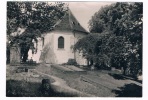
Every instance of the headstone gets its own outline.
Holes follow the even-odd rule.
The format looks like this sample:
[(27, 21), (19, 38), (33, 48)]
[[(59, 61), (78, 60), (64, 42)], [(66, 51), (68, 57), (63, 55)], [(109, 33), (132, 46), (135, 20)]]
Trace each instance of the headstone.
[(20, 62), (20, 47), (16, 44), (15, 44), (11, 47), (10, 48), (10, 64), (19, 64)]
[(121, 73), (124, 73), (124, 69), (125, 68), (121, 67)]
[(50, 80), (48, 79), (43, 79), (42, 82), (42, 88), (45, 90), (49, 90), (50, 88)]
[(49, 79), (43, 79), (42, 82), (41, 90), (44, 95), (46, 95), (50, 94), (51, 90), (51, 86), (50, 81)]
[(111, 70), (114, 71), (115, 71), (115, 67), (111, 67)]
[(95, 67), (93, 66), (91, 66), (91, 70), (95, 70)]

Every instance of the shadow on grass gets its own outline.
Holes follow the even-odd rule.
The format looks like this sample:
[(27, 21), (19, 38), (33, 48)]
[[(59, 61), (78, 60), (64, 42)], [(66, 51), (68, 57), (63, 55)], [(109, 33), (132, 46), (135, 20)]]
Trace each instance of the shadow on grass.
[(142, 97), (142, 87), (132, 83), (133, 84), (127, 84), (123, 87), (120, 87), (120, 90), (112, 90), (112, 92), (113, 92), (118, 95), (116, 96), (119, 97)]
[(119, 74), (115, 74), (109, 73), (107, 74), (111, 76), (115, 79), (120, 80), (124, 80), (128, 79), (138, 82), (142, 84), (142, 80), (137, 80), (137, 78), (129, 77)]
[(108, 73), (108, 75), (112, 76), (114, 79), (123, 80), (129, 79), (128, 78), (121, 76), (123, 75), (117, 74)]
[(76, 97), (76, 95), (70, 94), (60, 93), (53, 90), (52, 87), (48, 92), (47, 90), (45, 94), (45, 92), (42, 88), (41, 85), (41, 83), (36, 83), (23, 81), (13, 80), (7, 80), (6, 83), (6, 96), (9, 97)]

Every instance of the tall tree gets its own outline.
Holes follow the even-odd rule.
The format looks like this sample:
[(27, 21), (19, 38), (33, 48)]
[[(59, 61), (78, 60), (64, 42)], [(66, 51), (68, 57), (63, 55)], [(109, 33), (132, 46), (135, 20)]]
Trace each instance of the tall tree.
[[(33, 39), (37, 40), (37, 37), (41, 36), (41, 34), (52, 30), (57, 21), (63, 17), (67, 9), (67, 5), (65, 3), (57, 2), (53, 3), (47, 2), (7, 2), (7, 34), (9, 39), (9, 43), (13, 44), (14, 43), (19, 43), (21, 49), (21, 53), (23, 60), (23, 62), (25, 62), (28, 56), (28, 52), (29, 50), (33, 45), (32, 41)], [(25, 29), (25, 31), (21, 33), (22, 32), (18, 31), (19, 28), (24, 29)], [(12, 33), (16, 33), (15, 35)]]
[[(130, 68), (131, 72), (133, 72), (135, 74), (140, 69), (142, 69), (142, 44), (143, 24), (143, 3), (139, 2), (128, 3), (120, 2), (122, 3), (118, 2), (108, 6), (102, 7), (99, 11), (94, 14), (89, 22), (89, 26), (90, 32), (94, 34), (95, 33), (100, 33), (98, 34), (98, 38), (99, 36), (106, 33), (110, 34), (109, 37), (104, 36), (102, 37), (96, 42), (90, 44), (97, 48), (91, 48), (93, 49), (92, 51), (96, 50), (97, 51), (93, 52), (93, 57), (94, 55), (94, 54), (98, 54), (97, 57), (99, 59), (103, 57), (106, 58), (105, 57), (109, 58), (108, 60), (115, 64), (115, 65), (120, 67), (124, 67), (124, 69)], [(88, 43), (86, 42), (88, 37), (84, 39), (79, 41), (76, 45), (80, 44), (87, 43), (84, 45), (87, 46), (86, 44), (89, 44), (89, 40), (88, 39)], [(80, 46), (80, 47), (76, 46), (76, 49), (81, 47), (81, 44)], [(94, 38), (95, 37), (97, 37), (97, 35), (95, 34)], [(102, 42), (103, 40), (106, 42)], [(105, 59), (104, 60), (101, 61), (105, 61)], [(97, 62), (101, 63), (98, 61), (97, 61)]]

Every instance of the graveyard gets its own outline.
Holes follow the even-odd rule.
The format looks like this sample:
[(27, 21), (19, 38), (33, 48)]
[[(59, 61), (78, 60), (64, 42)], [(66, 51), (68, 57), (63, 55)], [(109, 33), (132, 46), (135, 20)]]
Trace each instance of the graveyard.
[[(29, 67), (25, 65), (7, 65), (7, 73), (6, 80), (7, 78), (6, 91), (6, 95), (9, 97), (141, 97), (142, 95), (142, 83), (133, 79), (126, 77), (121, 76), (121, 72), (116, 70), (112, 71), (102, 70), (87, 70), (78, 68), (71, 65), (64, 67), (66, 66), (60, 65), (40, 64), (38, 65), (34, 65), (36, 66), (30, 65)], [(50, 88), (46, 88), (42, 90), (43, 80), (49, 80), (48, 84)], [(71, 67), (71, 69), (69, 68), (67, 67)]]
[[(107, 2), (99, 3), (101, 2), (85, 2), (81, 3), (77, 2), (37, 2), (33, 1), (29, 2), (13, 2), (7, 1), (7, 27), (6, 50), (6, 96), (9, 97), (142, 97), (142, 93), (143, 57), (143, 2), (110, 2), (108, 5)], [(80, 4), (85, 5), (86, 3), (88, 9), (78, 6)]]

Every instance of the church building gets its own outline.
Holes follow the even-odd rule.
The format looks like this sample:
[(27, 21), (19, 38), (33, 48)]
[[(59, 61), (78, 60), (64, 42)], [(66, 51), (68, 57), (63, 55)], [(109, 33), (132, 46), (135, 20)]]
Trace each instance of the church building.
[(38, 39), (38, 43), (36, 44), (37, 48), (37, 50), (36, 54), (34, 54), (30, 57), (35, 61), (36, 61), (40, 63), (44, 62), (45, 63), (56, 64), (60, 64), (67, 63), (69, 59), (75, 59), (78, 64), (81, 65), (86, 65), (87, 63), (86, 59), (83, 58), (81, 53), (75, 52), (74, 53), (73, 49), (72, 49), (74, 45), (78, 40), (82, 38), (88, 34), (89, 34), (80, 24), (74, 16), (70, 10), (68, 10), (65, 14), (63, 18), (59, 20), (53, 28), (53, 30), (49, 32), (44, 33), (41, 38)]

